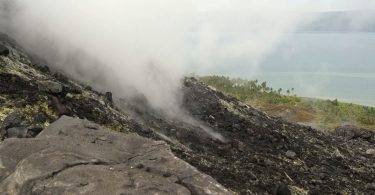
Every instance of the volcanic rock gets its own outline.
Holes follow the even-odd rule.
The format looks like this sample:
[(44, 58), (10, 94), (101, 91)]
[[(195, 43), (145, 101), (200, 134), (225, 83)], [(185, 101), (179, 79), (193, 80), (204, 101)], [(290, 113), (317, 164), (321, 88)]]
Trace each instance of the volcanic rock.
[(45, 113), (41, 112), (38, 112), (34, 119), (35, 122), (40, 123), (45, 123), (43, 122), (47, 121), (48, 118)]
[(105, 98), (110, 102), (114, 101), (113, 100), (112, 93), (110, 92), (106, 92), (105, 94)]
[(40, 91), (56, 94), (60, 93), (64, 90), (63, 89), (62, 85), (56, 82), (52, 81), (41, 81), (38, 83), (38, 87)]
[(10, 138), (25, 138), (27, 135), (27, 128), (23, 127), (14, 127), (10, 128), (6, 130), (7, 132), (7, 137)]
[(5, 118), (0, 127), (0, 132), (1, 136), (0, 137), (3, 137), (8, 134), (7, 131), (10, 128), (16, 127), (20, 127), (21, 125), (23, 116), (19, 113), (18, 112), (14, 112), (10, 114)]
[(375, 183), (368, 183), (370, 184), (366, 184), (365, 188), (369, 190), (375, 191)]
[(375, 149), (368, 149), (367, 151), (366, 149), (366, 154), (369, 155), (375, 155)]
[(32, 125), (27, 128), (28, 137), (34, 137), (40, 133), (43, 129), (43, 126), (41, 125)]
[(5, 56), (9, 55), (10, 52), (8, 48), (3, 45), (0, 44), (0, 55)]
[(101, 194), (206, 194), (233, 194), (220, 185), (211, 177), (201, 173), (189, 164), (175, 157), (171, 152), (167, 144), (161, 141), (152, 141), (133, 134), (126, 135), (110, 131), (101, 127), (97, 129), (87, 128), (87, 126), (94, 126), (91, 122), (63, 116), (57, 121), (51, 125), (35, 138), (31, 139), (7, 139), (0, 146), (0, 194)]
[(372, 142), (374, 142), (375, 133), (369, 130), (349, 125), (344, 125), (346, 126), (340, 126), (335, 129), (334, 134), (335, 134), (344, 138), (348, 140), (355, 139), (360, 139)]
[(286, 156), (290, 158), (294, 158), (296, 155), (297, 154), (293, 151), (289, 150), (285, 153)]
[(13, 127), (17, 127), (18, 126), (22, 123), (22, 119), (23, 117), (20, 113), (16, 112), (12, 112), (14, 113), (9, 114), (4, 120), (1, 126), (1, 127), (5, 129)]
[(273, 194), (276, 195), (292, 195), (290, 190), (289, 190), (288, 186), (287, 186), (284, 184), (279, 184), (281, 185), (277, 185), (275, 189)]

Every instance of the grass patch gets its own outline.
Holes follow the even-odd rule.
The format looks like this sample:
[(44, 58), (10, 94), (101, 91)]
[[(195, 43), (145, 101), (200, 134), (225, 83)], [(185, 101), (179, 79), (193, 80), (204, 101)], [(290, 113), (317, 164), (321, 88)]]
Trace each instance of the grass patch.
[(350, 103), (339, 102), (337, 99), (333, 100), (325, 100), (313, 98), (299, 97), (294, 94), (294, 89), (275, 89), (267, 85), (267, 81), (261, 82), (254, 80), (237, 79), (221, 76), (204, 76), (197, 79), (225, 94), (235, 97), (248, 104), (266, 112), (271, 115), (278, 116), (288, 121), (292, 122), (301, 123), (313, 126), (317, 128), (326, 129), (332, 129), (341, 125), (353, 125), (364, 128), (375, 130), (375, 108), (373, 107), (358, 105)]

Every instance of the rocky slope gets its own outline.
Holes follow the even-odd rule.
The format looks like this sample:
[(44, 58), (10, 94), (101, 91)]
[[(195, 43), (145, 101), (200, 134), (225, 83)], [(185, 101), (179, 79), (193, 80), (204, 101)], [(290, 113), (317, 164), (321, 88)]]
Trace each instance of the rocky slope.
[(128, 134), (130, 132), (149, 138), (167, 142), (175, 155), (194, 166), (200, 171), (211, 176), (222, 185), (239, 194), (375, 194), (375, 140), (373, 132), (348, 128), (340, 129), (334, 134), (325, 134), (309, 127), (288, 123), (265, 114), (191, 78), (185, 80), (183, 89), (184, 93), (183, 107), (195, 118), (225, 137), (225, 143), (209, 137), (200, 126), (168, 118), (148, 106), (142, 98), (130, 101), (122, 99), (112, 98), (110, 93), (99, 93), (84, 85), (52, 72), (28, 55), (16, 44), (16, 43), (2, 35), (0, 45), (6, 46), (0, 57), (0, 116), (2, 137), (35, 137), (45, 127), (62, 115), (84, 118), (114, 130)]
[[(149, 127), (154, 131), (161, 133), (173, 140), (171, 143), (174, 153), (202, 171), (211, 175), (224, 185), (242, 194), (367, 194), (375, 193), (374, 189), (375, 157), (374, 153), (375, 141), (374, 133), (366, 130), (349, 128), (344, 130), (340, 129), (334, 134), (325, 134), (309, 127), (288, 123), (276, 118), (271, 117), (215, 90), (193, 79), (186, 79), (185, 84), (185, 97), (184, 102), (185, 106), (195, 117), (200, 119), (223, 135), (229, 141), (224, 143), (196, 134), (196, 128), (182, 125), (177, 122), (164, 120), (157, 115), (143, 112), (134, 112), (143, 114), (137, 118), (144, 119), (142, 128)], [(188, 149), (180, 148), (176, 142), (188, 147)], [(146, 134), (141, 135), (151, 137)]]

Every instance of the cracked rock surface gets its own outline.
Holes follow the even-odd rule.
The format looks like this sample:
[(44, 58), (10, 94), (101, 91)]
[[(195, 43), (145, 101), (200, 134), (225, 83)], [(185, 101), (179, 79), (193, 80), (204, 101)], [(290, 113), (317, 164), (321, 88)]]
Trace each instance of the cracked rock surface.
[(211, 177), (201, 173), (194, 167), (174, 156), (165, 142), (159, 141), (152, 141), (134, 134), (125, 135), (117, 132), (110, 131), (88, 121), (63, 116), (40, 133), (36, 138), (26, 139), (11, 138), (4, 141), (0, 146), (0, 194), (113, 194), (233, 194), (220, 185)]

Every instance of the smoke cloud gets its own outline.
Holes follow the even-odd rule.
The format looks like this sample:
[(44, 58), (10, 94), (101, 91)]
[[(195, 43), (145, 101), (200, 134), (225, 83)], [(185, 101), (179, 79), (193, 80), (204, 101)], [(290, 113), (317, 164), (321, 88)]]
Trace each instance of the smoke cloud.
[[(175, 102), (173, 97), (184, 71), (185, 52), (184, 48), (184, 35), (188, 30), (187, 22), (191, 5), (188, 1), (179, 2), (162, 0), (158, 1), (127, 1), (111, 0), (107, 1), (93, 0), (74, 1), (68, 0), (51, 1), (47, 0), (17, 0), (13, 1), (4, 1), (3, 6), (6, 11), (6, 20), (2, 22), (1, 29), (12, 36), (28, 50), (46, 59), (51, 65), (68, 73), (77, 79), (93, 84), (97, 87), (113, 91), (118, 96), (128, 96), (130, 89), (146, 96), (151, 105), (158, 107), (173, 106)], [(177, 7), (184, 9), (167, 9)]]
[(141, 94), (145, 97), (151, 106), (172, 115), (181, 112), (179, 99), (180, 94), (179, 89), (183, 76), (194, 71), (231, 66), (237, 61), (245, 62), (255, 70), (266, 54), (272, 51), (279, 41), (283, 33), (293, 30), (303, 20), (302, 13), (308, 10), (309, 4), (297, 4), (292, 1), (262, 0), (206, 0), (202, 1), (192, 0), (78, 0), (1, 0), (0, 7), (1, 14), (0, 31), (7, 33), (14, 38), (24, 47), (31, 52), (46, 59), (50, 66), (65, 72), (76, 79), (90, 84), (100, 90), (111, 90), (117, 97), (129, 97)]

